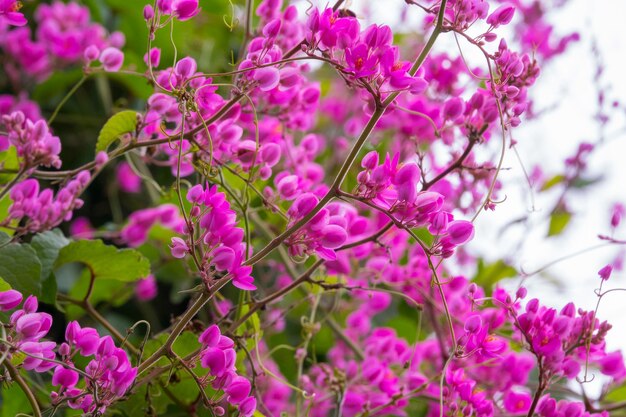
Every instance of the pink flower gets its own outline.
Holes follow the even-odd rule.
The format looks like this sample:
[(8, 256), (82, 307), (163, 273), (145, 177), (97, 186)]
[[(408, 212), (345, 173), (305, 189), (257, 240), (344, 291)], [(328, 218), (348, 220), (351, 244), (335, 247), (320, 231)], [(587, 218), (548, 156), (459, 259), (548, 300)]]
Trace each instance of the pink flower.
[(150, 274), (145, 278), (141, 279), (136, 283), (135, 290), (135, 294), (137, 298), (141, 301), (148, 301), (153, 299), (156, 297), (158, 289), (157, 288), (157, 284), (154, 275)]
[(9, 290), (0, 292), (0, 311), (8, 311), (18, 306), (22, 301), (22, 295), (20, 292), (13, 290)]
[(239, 404), (243, 402), (248, 396), (250, 392), (251, 386), (250, 382), (245, 378), (240, 376), (236, 376), (233, 380), (229, 386), (224, 390), (228, 396), (228, 401), (233, 404)]
[(187, 253), (189, 250), (189, 248), (186, 243), (183, 239), (177, 237), (173, 237), (171, 240), (172, 243), (170, 247), (171, 251), (173, 257), (178, 258), (184, 258)]
[(72, 388), (78, 383), (79, 378), (79, 374), (72, 370), (64, 368), (61, 364), (55, 368), (52, 379), (52, 385), (57, 386), (61, 386), (63, 389)]
[(103, 65), (105, 71), (110, 72), (115, 72), (119, 71), (123, 64), (124, 58), (124, 54), (118, 49), (114, 47), (108, 47), (101, 52), (99, 60)]
[(512, 19), (515, 13), (515, 7), (511, 5), (503, 4), (492, 13), (491, 13), (487, 19), (487, 23), (491, 25), (495, 28), (499, 27), (499, 26), (508, 24)]
[(244, 417), (251, 417), (254, 413), (255, 412), (257, 403), (255, 398), (251, 396), (242, 401), (239, 405), (239, 411), (241, 416)]
[(199, 13), (198, 0), (179, 0), (175, 2), (173, 8), (173, 13), (180, 21), (184, 21), (190, 19)]
[(254, 71), (254, 80), (258, 82), (260, 90), (264, 91), (268, 91), (273, 89), (278, 86), (280, 79), (280, 73), (278, 69), (274, 67), (262, 67), (264, 68), (259, 68)]
[(474, 234), (474, 227), (472, 223), (467, 221), (461, 220), (456, 220), (449, 223), (447, 229), (447, 234), (448, 238), (452, 244), (456, 245), (460, 245), (466, 243), (471, 240)]
[(606, 265), (598, 271), (598, 275), (599, 275), (601, 279), (605, 281), (609, 279), (611, 275), (613, 268), (611, 265)]
[(27, 21), (23, 14), (19, 12), (22, 5), (20, 1), (16, 0), (0, 0), (0, 23), (5, 21), (8, 25), (17, 26), (22, 26), (26, 25)]
[(347, 66), (346, 69), (354, 74), (356, 78), (369, 77), (375, 75), (379, 69), (378, 59), (376, 55), (372, 54), (368, 46), (364, 43), (360, 43), (354, 47), (346, 49), (345, 56)]
[(626, 368), (624, 364), (624, 360), (621, 351), (616, 351), (603, 356), (599, 361), (600, 369), (602, 373), (611, 377), (617, 381), (621, 381), (626, 378)]
[(517, 392), (511, 390), (506, 392), (504, 396), (504, 407), (506, 411), (510, 413), (515, 415), (525, 413), (529, 410), (531, 403), (531, 398), (530, 394)]
[(201, 358), (201, 363), (202, 367), (209, 369), (210, 373), (215, 376), (222, 376), (226, 368), (226, 357), (223, 350), (219, 348), (209, 347), (203, 351)]
[(199, 337), (199, 342), (208, 347), (213, 347), (217, 346), (221, 336), (221, 333), (219, 328), (217, 325), (213, 324), (206, 329)]

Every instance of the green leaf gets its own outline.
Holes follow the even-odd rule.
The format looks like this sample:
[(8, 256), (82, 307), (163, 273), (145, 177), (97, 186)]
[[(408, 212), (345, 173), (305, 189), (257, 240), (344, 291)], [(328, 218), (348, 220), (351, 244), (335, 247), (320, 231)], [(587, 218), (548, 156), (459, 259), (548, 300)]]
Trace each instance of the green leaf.
[(554, 176), (550, 179), (544, 183), (540, 190), (544, 191), (548, 190), (561, 183), (565, 180), (565, 176), (560, 174)]
[(114, 246), (106, 245), (100, 240), (82, 240), (75, 241), (62, 248), (55, 264), (55, 268), (68, 263), (75, 262), (81, 263), (87, 266), (93, 274), (96, 279), (107, 279), (120, 281), (131, 282), (147, 276), (150, 272), (150, 263), (144, 256), (137, 251), (132, 249), (119, 249)]
[(20, 414), (20, 413), (31, 412), (31, 407), (26, 396), (17, 383), (3, 385), (0, 392), (1, 393), (0, 410), (0, 417), (14, 417)]
[(9, 243), (10, 237), (6, 234), (0, 231), (0, 277), (14, 289), (21, 292), (25, 295), (34, 295), (38, 297), (41, 295), (41, 272), (42, 266), (34, 249), (27, 244)]
[(548, 236), (553, 236), (561, 234), (566, 227), (569, 223), (572, 217), (571, 213), (564, 211), (556, 211), (552, 213), (550, 219), (550, 223), (548, 232)]
[[(97, 305), (104, 301), (114, 307), (119, 307), (126, 303), (134, 295), (134, 288), (131, 283), (117, 280), (98, 278), (93, 284), (91, 295), (89, 299), (92, 305)], [(84, 299), (87, 294), (91, 282), (90, 273), (85, 269), (79, 278), (70, 290), (68, 295), (75, 299)], [(66, 309), (67, 318), (71, 320), (78, 319), (84, 315), (85, 311), (78, 306), (68, 305)]]
[(477, 273), (473, 280), (478, 285), (482, 287), (488, 295), (490, 295), (493, 287), (496, 283), (503, 279), (517, 276), (518, 272), (515, 268), (501, 260), (491, 264), (485, 264), (484, 259), (479, 259)]
[(622, 385), (617, 387), (608, 393), (604, 399), (604, 401), (608, 402), (609, 403), (615, 403), (620, 402), (626, 400), (626, 385)]
[(599, 177), (591, 178), (577, 178), (572, 182), (572, 186), (575, 188), (580, 189), (596, 184), (603, 180), (603, 176), (597, 176)]
[(57, 286), (56, 277), (52, 273), (55, 262), (61, 249), (70, 243), (60, 230), (56, 229), (40, 233), (34, 236), (30, 245), (36, 251), (42, 266), (41, 273), (42, 291), (40, 300), (46, 303), (55, 305), (56, 301)]
[(134, 132), (137, 126), (137, 112), (131, 110), (127, 110), (114, 114), (104, 125), (99, 134), (96, 146), (96, 152), (104, 151), (120, 136), (124, 134)]

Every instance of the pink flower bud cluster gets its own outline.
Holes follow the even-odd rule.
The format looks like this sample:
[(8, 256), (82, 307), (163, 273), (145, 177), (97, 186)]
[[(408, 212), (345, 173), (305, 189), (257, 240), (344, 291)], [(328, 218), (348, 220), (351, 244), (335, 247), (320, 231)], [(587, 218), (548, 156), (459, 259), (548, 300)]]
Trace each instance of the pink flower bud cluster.
[[(251, 275), (252, 267), (242, 264), (245, 259), (246, 247), (244, 241), (244, 230), (237, 227), (236, 212), (231, 209), (225, 194), (218, 191), (216, 186), (205, 188), (199, 184), (191, 188), (187, 194), (187, 200), (193, 204), (190, 215), (190, 222), (199, 228), (199, 237), (193, 241), (173, 238), (171, 247), (173, 257), (184, 258), (197, 244), (202, 246), (203, 257), (200, 261), (203, 268), (203, 273), (208, 277), (212, 270), (232, 275), (232, 282), (235, 287), (244, 290), (255, 290), (254, 280)], [(190, 235), (194, 234), (190, 231)]]
[(128, 224), (121, 230), (120, 237), (126, 244), (132, 247), (136, 247), (141, 245), (146, 242), (150, 230), (154, 225), (158, 224), (177, 233), (182, 233), (184, 229), (184, 220), (180, 214), (178, 207), (172, 204), (164, 204), (159, 206), (135, 211), (130, 215)]
[(28, 232), (38, 232), (51, 229), (64, 222), (72, 219), (73, 211), (82, 207), (83, 201), (79, 197), (91, 180), (91, 174), (87, 171), (82, 171), (58, 190), (55, 195), (51, 188), (40, 189), (39, 182), (35, 179), (27, 179), (15, 185), (10, 192), (10, 197), (13, 202), (9, 208), (8, 216), (5, 222), (26, 220), (20, 228)]
[(590, 361), (599, 363), (601, 372), (618, 381), (624, 380), (626, 376), (626, 368), (620, 351), (606, 354), (604, 339), (611, 326), (606, 322), (600, 322), (595, 318), (594, 313), (576, 309), (573, 303), (569, 303), (559, 312), (554, 309), (541, 306), (536, 298), (526, 303), (525, 312), (516, 317), (515, 323), (532, 353), (542, 362), (544, 372), (550, 376), (563, 376), (569, 379), (575, 378), (579, 374), (588, 352)]
[[(137, 368), (133, 367), (126, 352), (115, 346), (113, 339), (109, 336), (100, 337), (96, 329), (87, 327), (83, 328), (75, 321), (68, 323), (65, 334), (66, 342), (61, 344), (58, 349), (59, 354), (64, 365), (59, 365), (55, 368), (52, 379), (52, 384), (59, 388), (52, 392), (52, 403), (57, 404), (66, 401), (71, 409), (79, 409), (86, 413), (104, 413), (111, 404), (123, 397), (133, 383), (137, 375)], [(77, 386), (81, 375), (76, 370), (74, 363), (77, 357), (89, 358), (94, 357), (84, 368), (84, 379), (85, 383), (83, 387)]]
[(337, 64), (342, 72), (358, 81), (373, 82), (376, 90), (384, 90), (388, 91), (409, 89), (417, 93), (422, 92), (426, 87), (426, 83), (421, 77), (414, 77), (409, 74), (410, 62), (400, 60), (398, 47), (392, 44), (392, 32), (388, 26), (371, 25), (362, 31), (357, 19), (350, 16), (342, 16), (339, 11), (328, 8), (321, 11), (314, 9), (310, 12), (307, 24), (308, 31), (306, 37), (311, 51), (319, 49), (329, 56), (333, 62)]
[(38, 7), (34, 19), (37, 26), (34, 39), (31, 38), (31, 31), (27, 26), (4, 32), (0, 32), (0, 46), (11, 59), (5, 67), (10, 78), (20, 80), (23, 72), (40, 80), (46, 79), (55, 69), (59, 69), (81, 62), (87, 49), (96, 50), (98, 55), (105, 65), (105, 69), (112, 69), (105, 63), (110, 59), (99, 55), (99, 51), (104, 51), (108, 48), (116, 51), (115, 55), (122, 54), (119, 50), (125, 43), (124, 34), (117, 32), (108, 35), (104, 27), (98, 24), (91, 22), (88, 8), (75, 2), (64, 3), (57, 0), (49, 4), (43, 4)]
[[(348, 237), (348, 231), (349, 225), (346, 218), (342, 216), (341, 205), (332, 202), (322, 209), (303, 227), (291, 236), (286, 242), (289, 247), (289, 254), (296, 258), (302, 258), (312, 254), (317, 254), (323, 259), (332, 261), (336, 259), (335, 250), (344, 244)], [(318, 198), (312, 193), (304, 193), (295, 200), (288, 211), (289, 225), (293, 224), (309, 213), (319, 202)]]
[[(235, 365), (236, 359), (236, 354), (233, 340), (223, 335), (217, 325), (211, 325), (199, 336), (199, 341), (202, 345), (202, 350), (200, 354), (200, 363), (202, 367), (209, 370), (209, 375), (213, 378), (211, 382), (213, 389), (225, 392), (225, 402), (236, 407), (242, 417), (249, 417), (253, 415), (256, 409), (257, 402), (255, 397), (251, 395), (251, 384), (249, 380), (242, 376), (238, 375)], [(221, 407), (215, 407), (214, 411), (219, 415), (223, 415), (225, 410)]]
[[(200, 11), (199, 4), (199, 0), (159, 0), (156, 2), (157, 22), (160, 18), (160, 16), (170, 16), (175, 18), (180, 21), (185, 21), (190, 19), (197, 15)], [(155, 15), (155, 9), (149, 4), (144, 7), (144, 19), (149, 20), (153, 19)]]
[[(21, 112), (24, 114), (25, 118), (35, 122), (42, 119), (41, 112), (38, 104), (35, 102), (29, 99), (25, 93), (22, 93), (16, 96), (7, 94), (0, 94), (0, 115), (9, 115), (16, 112)], [(5, 149), (7, 145), (3, 145), (1, 141), (6, 140), (1, 135), (0, 137), (0, 150)], [(3, 122), (0, 119), (0, 126)]]
[(18, 111), (2, 117), (2, 123), (7, 129), (7, 137), (10, 144), (16, 147), (17, 153), (23, 160), (23, 169), (27, 169), (35, 168), (41, 165), (51, 167), (60, 168), (61, 162), (59, 155), (61, 148), (61, 144), (60, 139), (56, 136), (52, 135), (46, 122), (42, 120), (33, 121), (25, 117), (24, 113)]
[(466, 243), (473, 238), (474, 230), (472, 223), (462, 220), (455, 220), (452, 214), (442, 210), (444, 199), (443, 195), (430, 191), (417, 192), (421, 174), (419, 167), (414, 163), (407, 163), (399, 167), (398, 163), (399, 155), (395, 155), (393, 159), (387, 154), (385, 161), (380, 165), (377, 151), (372, 151), (363, 158), (361, 165), (364, 169), (357, 176), (358, 184), (357, 194), (388, 212), (399, 222), (408, 227), (414, 227), (427, 226), (430, 233), (442, 237), (434, 249), (444, 257), (451, 256), (456, 246)]
[[(66, 342), (58, 345), (54, 342), (42, 340), (47, 334), (52, 324), (52, 317), (46, 313), (38, 312), (38, 301), (36, 297), (28, 296), (21, 309), (14, 311), (8, 324), (7, 341), (10, 345), (9, 354), (26, 354), (21, 366), (25, 369), (41, 373), (47, 372), (53, 369), (52, 384), (57, 390), (51, 392), (52, 405), (58, 405), (66, 402), (70, 408), (80, 409), (85, 413), (98, 413), (103, 414), (110, 405), (124, 396), (136, 378), (138, 368), (132, 367), (127, 352), (117, 347), (110, 336), (101, 337), (96, 329), (87, 327), (83, 328), (75, 321), (68, 323), (65, 334)], [(22, 302), (22, 295), (17, 290), (0, 292), (0, 311), (10, 311)], [(81, 372), (74, 363), (86, 363), (87, 364)], [(83, 375), (84, 383), (78, 384)], [(86, 362), (88, 357), (94, 358)]]

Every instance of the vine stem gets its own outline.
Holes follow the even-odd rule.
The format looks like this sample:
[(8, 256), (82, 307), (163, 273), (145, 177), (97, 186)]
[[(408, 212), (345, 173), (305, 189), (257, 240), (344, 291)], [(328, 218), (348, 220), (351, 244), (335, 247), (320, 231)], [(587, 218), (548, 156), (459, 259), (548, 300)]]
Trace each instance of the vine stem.
[(28, 401), (30, 404), (35, 417), (42, 417), (42, 414), (39, 405), (35, 396), (29, 387), (26, 382), (21, 376), (18, 371), (13, 365), (8, 362), (5, 362), (4, 365), (11, 377), (20, 387), (26, 396)]
[(51, 125), (57, 116), (59, 112), (64, 105), (69, 99), (84, 83), (88, 79), (88, 75), (83, 74), (81, 78), (63, 98), (56, 107), (54, 111), (50, 117), (47, 121), (47, 125)]
[(178, 320), (167, 339), (162, 346), (138, 366), (138, 374), (143, 372), (156, 362), (163, 356), (169, 353), (170, 350), (175, 341), (187, 325), (204, 305), (210, 300), (211, 296), (208, 292), (203, 292)]
[(188, 324), (202, 308), (206, 303), (212, 299), (213, 295), (217, 292), (232, 279), (232, 275), (226, 275), (214, 283), (209, 289), (209, 291), (203, 292), (200, 295), (196, 300), (180, 317), (166, 340), (161, 347), (143, 362), (138, 366), (138, 374), (142, 373), (155, 363), (163, 356), (169, 354), (174, 343), (178, 337), (183, 331)]

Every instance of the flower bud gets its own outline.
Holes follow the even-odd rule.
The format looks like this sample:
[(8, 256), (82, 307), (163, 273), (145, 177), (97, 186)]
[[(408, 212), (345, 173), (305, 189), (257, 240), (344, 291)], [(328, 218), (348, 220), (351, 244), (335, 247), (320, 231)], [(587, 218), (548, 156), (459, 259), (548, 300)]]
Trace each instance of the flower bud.
[(123, 64), (124, 59), (124, 55), (119, 49), (112, 47), (108, 47), (101, 52), (99, 60), (103, 65), (105, 71), (110, 72), (115, 72), (119, 71)]
[(451, 243), (455, 245), (460, 245), (465, 243), (472, 239), (474, 232), (474, 227), (472, 223), (467, 221), (461, 220), (457, 220), (449, 223), (447, 230), (448, 237)]
[(189, 250), (189, 248), (186, 243), (183, 239), (176, 237), (171, 238), (171, 243), (170, 247), (172, 255), (176, 258), (184, 258), (186, 254)]
[(0, 311), (8, 311), (14, 308), (19, 305), (22, 301), (23, 297), (21, 293), (15, 290), (9, 290), (0, 292)]

